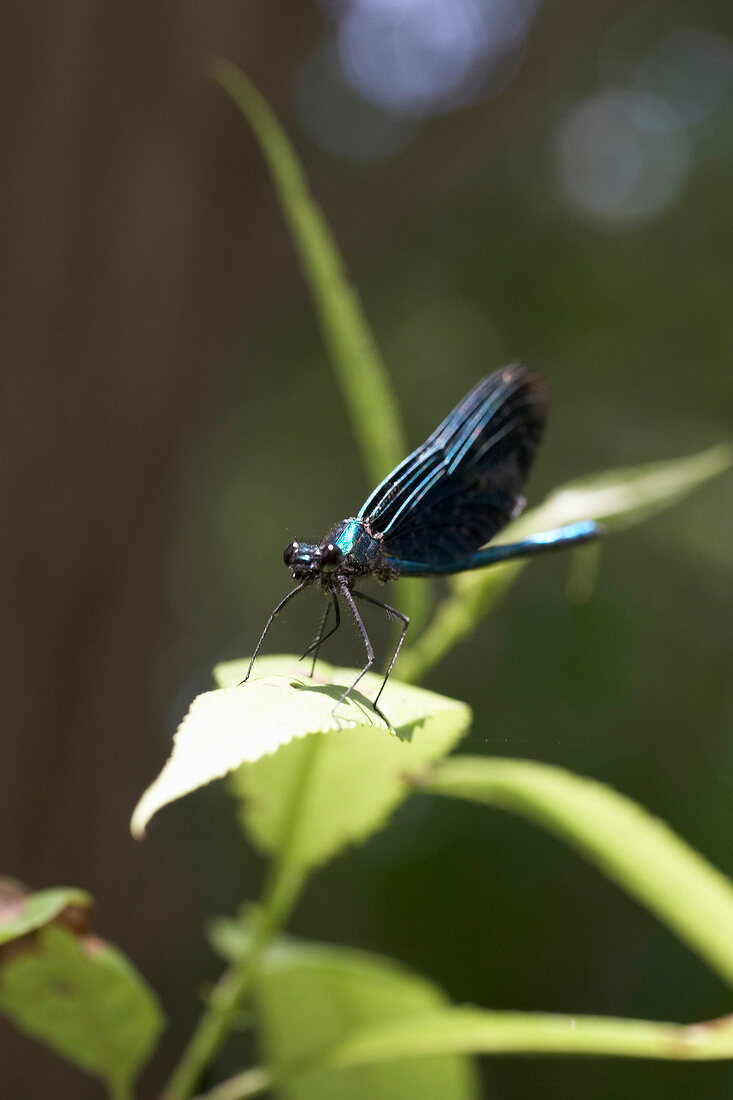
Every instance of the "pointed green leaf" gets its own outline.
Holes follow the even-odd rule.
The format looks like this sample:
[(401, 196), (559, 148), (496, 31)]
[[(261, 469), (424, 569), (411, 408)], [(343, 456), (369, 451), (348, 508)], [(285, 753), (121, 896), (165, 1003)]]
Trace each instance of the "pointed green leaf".
[[(634, 468), (609, 471), (569, 483), (551, 494), (544, 503), (525, 513), (502, 533), (501, 543), (516, 542), (531, 534), (585, 519), (597, 520), (610, 530), (630, 526), (678, 502), (707, 481), (733, 465), (733, 447), (721, 444), (698, 454), (665, 462), (657, 462)], [(451, 595), (442, 602), (429, 626), (411, 646), (403, 650), (397, 665), (398, 675), (411, 682), (418, 680), (465, 636), (472, 631), (480, 620), (497, 602), (528, 562), (525, 558), (458, 575), (451, 579)], [(576, 553), (593, 553), (590, 547)]]
[(266, 102), (248, 78), (230, 61), (218, 57), (209, 64), (210, 74), (231, 97), (251, 127), (263, 153), (306, 278), (333, 367), (351, 417), (352, 428), (359, 442), (365, 467), (376, 483), (405, 456), (406, 448), (395, 396), (386, 370), (355, 290), (348, 281), (344, 262), (322, 213), (312, 197), (301, 165), (289, 138)]
[(563, 769), (527, 761), (464, 756), (440, 763), (428, 780), (428, 789), (440, 794), (464, 798), (518, 813), (552, 831), (597, 865), (604, 874), (651, 911), (728, 982), (733, 985), (733, 883), (662, 822), (633, 801), (597, 781), (579, 777)]
[[(375, 485), (404, 458), (407, 448), (396, 396), (358, 295), (348, 278), (345, 263), (323, 214), (310, 192), (306, 176), (291, 141), (270, 107), (246, 75), (225, 58), (213, 58), (209, 65), (210, 75), (231, 97), (255, 134), (269, 171), (312, 299), (333, 371), (348, 412), (365, 470)], [(417, 622), (423, 619), (429, 597), (429, 583), (400, 582), (405, 610)]]
[[(344, 686), (352, 682), (356, 671), (319, 664), (321, 679), (311, 680), (294, 657), (269, 657), (259, 660), (253, 679), (240, 686), (226, 686), (198, 697), (175, 735), (173, 753), (159, 776), (141, 798), (132, 818), (132, 833), (141, 836), (150, 817), (163, 806), (213, 780), (237, 771), (233, 781), (236, 792), (246, 801), (242, 815), (252, 836), (265, 850), (282, 852), (287, 845), (290, 861), (303, 867), (322, 861), (344, 845), (372, 833), (410, 790), (402, 778), (448, 753), (470, 724), (470, 710), (462, 703), (391, 680), (379, 701), (404, 740), (389, 734), (367, 701), (380, 687), (382, 676), (365, 676), (357, 693), (339, 710), (342, 726), (332, 712)], [(248, 661), (221, 665), (215, 672), (221, 685), (237, 685), (246, 672)]]
[[(302, 699), (311, 695), (327, 704), (328, 718), (339, 690), (325, 689), (304, 678), (298, 690), (287, 743), (280, 737), (278, 750), (242, 767), (232, 779), (232, 787), (243, 802), (242, 819), (253, 840), (267, 852), (282, 854), (291, 864), (306, 868), (327, 860), (345, 845), (362, 840), (384, 824), (388, 816), (411, 791), (403, 778), (448, 753), (467, 729), (472, 715), (465, 704), (390, 680), (379, 702), (399, 731), (412, 737), (409, 743), (363, 722), (350, 728), (332, 729), (306, 737), (292, 734), (293, 722), (301, 720), (304, 706)], [(349, 684), (355, 671), (319, 665), (320, 672), (335, 684)], [(220, 683), (237, 682), (246, 666), (238, 663), (217, 669)], [(382, 677), (374, 674), (363, 679), (364, 691), (372, 696), (380, 686)], [(271, 667), (282, 667), (282, 658), (263, 659), (260, 667), (264, 674)]]
[(505, 541), (514, 541), (531, 533), (588, 518), (597, 520), (609, 529), (626, 528), (677, 503), (707, 481), (730, 468), (733, 463), (733, 448), (727, 444), (718, 444), (700, 453), (666, 461), (659, 461), (632, 468), (614, 469), (572, 481), (552, 492), (540, 506), (525, 513), (508, 528)]
[(33, 945), (0, 966), (0, 1011), (8, 1015), (21, 1030), (42, 1041), (70, 1062), (102, 1079), (113, 1091), (126, 1089), (150, 1054), (162, 1027), (163, 1019), (156, 999), (138, 973), (120, 952), (95, 937), (79, 938), (66, 929), (53, 924), (39, 930)]

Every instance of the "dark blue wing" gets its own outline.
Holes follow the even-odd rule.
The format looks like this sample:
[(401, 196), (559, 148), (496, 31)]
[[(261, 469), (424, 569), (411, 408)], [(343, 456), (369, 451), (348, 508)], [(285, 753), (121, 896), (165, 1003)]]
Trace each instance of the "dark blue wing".
[(514, 544), (499, 544), (481, 549), (466, 558), (454, 558), (447, 562), (425, 561), (386, 558), (386, 564), (402, 576), (428, 576), (467, 571), (509, 560), (523, 558), (582, 544), (603, 536), (603, 529), (594, 521), (585, 519), (562, 527), (538, 533)]
[(444, 567), (475, 552), (491, 540), (506, 523), (524, 508), (522, 490), (545, 424), (547, 399), (544, 385), (539, 377), (518, 366), (510, 366), (481, 381), (436, 429), (426, 442), (405, 460), (377, 488), (358, 514), (366, 521), (372, 534), (381, 536), (383, 552), (392, 559), (433, 563)]

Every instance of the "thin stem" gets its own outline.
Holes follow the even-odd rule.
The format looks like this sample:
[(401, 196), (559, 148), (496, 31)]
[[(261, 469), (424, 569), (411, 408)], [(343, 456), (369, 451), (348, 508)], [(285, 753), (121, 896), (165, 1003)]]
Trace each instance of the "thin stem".
[(296, 1080), (300, 1073), (404, 1062), (408, 1059), (451, 1054), (516, 1054), (620, 1057), (686, 1061), (720, 1060), (733, 1058), (733, 1027), (730, 1016), (690, 1025), (632, 1019), (511, 1012), (495, 1012), (464, 1006), (451, 1006), (430, 1013), (372, 1024), (347, 1036), (338, 1044), (303, 1063), (289, 1068), (286, 1080)]
[(513, 1012), (495, 1012), (464, 1006), (455, 1006), (416, 1016), (369, 1025), (348, 1034), (339, 1044), (291, 1065), (277, 1078), (258, 1066), (232, 1078), (197, 1100), (244, 1100), (278, 1084), (296, 1082), (305, 1073), (399, 1063), (434, 1055), (511, 1054), (624, 1057), (680, 1061), (730, 1060), (733, 1056), (733, 1024), (730, 1016), (688, 1025), (633, 1019)]
[(256, 1066), (248, 1069), (221, 1083), (209, 1091), (199, 1096), (195, 1100), (246, 1100), (246, 1098), (258, 1095), (272, 1087), (274, 1082), (271, 1072), (263, 1067)]
[(299, 826), (305, 807), (310, 782), (319, 754), (321, 739), (313, 735), (309, 740), (280, 840), (279, 855), (272, 867), (255, 924), (251, 946), (247, 954), (229, 967), (214, 988), (206, 1008), (161, 1100), (189, 1100), (203, 1071), (215, 1055), (231, 1030), (241, 1003), (255, 985), (262, 956), (272, 938), (288, 918), (307, 875), (307, 869), (299, 864), (296, 857)]
[(231, 1030), (241, 1004), (255, 983), (262, 955), (273, 936), (287, 918), (302, 887), (305, 876), (303, 869), (289, 865), (286, 860), (280, 860), (274, 865), (255, 926), (252, 944), (247, 954), (227, 969), (212, 992), (207, 1006), (163, 1095), (163, 1100), (187, 1100), (192, 1094), (202, 1073), (214, 1057)]

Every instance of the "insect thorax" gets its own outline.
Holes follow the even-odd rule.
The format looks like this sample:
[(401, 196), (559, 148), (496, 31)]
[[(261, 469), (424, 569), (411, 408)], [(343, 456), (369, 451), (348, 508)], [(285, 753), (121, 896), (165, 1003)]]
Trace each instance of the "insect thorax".
[(371, 574), (382, 575), (384, 571), (383, 553), (380, 539), (371, 534), (364, 520), (356, 518), (349, 518), (339, 523), (330, 535), (329, 540), (339, 547), (344, 555), (347, 569), (359, 575), (367, 575)]

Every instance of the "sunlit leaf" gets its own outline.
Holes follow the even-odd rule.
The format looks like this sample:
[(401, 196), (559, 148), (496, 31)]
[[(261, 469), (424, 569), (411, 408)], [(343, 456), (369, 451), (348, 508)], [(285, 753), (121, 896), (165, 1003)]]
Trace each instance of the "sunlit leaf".
[[(503, 532), (500, 540), (503, 544), (518, 541), (531, 534), (585, 519), (593, 519), (603, 524), (609, 531), (630, 526), (676, 503), (710, 479), (733, 466), (733, 447), (721, 444), (693, 456), (626, 469), (608, 471), (569, 483), (551, 494), (543, 504), (526, 512)], [(397, 666), (398, 675), (411, 682), (418, 680), (465, 636), (472, 631), (480, 620), (497, 602), (528, 562), (525, 558), (458, 575), (450, 580), (451, 593), (440, 605), (431, 623), (418, 639), (403, 651)], [(587, 550), (579, 549), (576, 553), (594, 553), (594, 543)]]
[(432, 773), (428, 789), (439, 794), (460, 797), (515, 812), (547, 828), (595, 863), (602, 872), (654, 913), (725, 980), (733, 985), (733, 883), (684, 841), (669, 826), (626, 797), (596, 781), (576, 776), (561, 768), (526, 761), (463, 756), (442, 762)]
[[(232, 779), (232, 787), (243, 802), (242, 817), (248, 833), (265, 851), (286, 853), (289, 863), (304, 867), (323, 862), (347, 844), (360, 841), (382, 826), (388, 816), (410, 791), (404, 777), (448, 753), (467, 729), (472, 715), (465, 704), (390, 680), (379, 702), (399, 730), (410, 732), (411, 743), (364, 724), (290, 740), (274, 753), (241, 768)], [(337, 683), (349, 683), (354, 671), (319, 665), (321, 673)], [(243, 675), (240, 663), (217, 670), (221, 683)], [(381, 685), (381, 676), (368, 676), (362, 681), (370, 695)], [(268, 659), (263, 660), (263, 671), (269, 667)]]
[[(449, 1003), (437, 986), (385, 957), (344, 948), (282, 940), (273, 945), (263, 957), (256, 993), (265, 1051), (276, 1078), (287, 1078), (290, 1068), (318, 1058), (319, 1052), (334, 1048), (365, 1027), (433, 1013)], [(442, 1100), (468, 1100), (479, 1095), (475, 1070), (468, 1057), (452, 1055), (433, 1057), (434, 1052), (426, 1049), (422, 1058), (416, 1058), (408, 1051), (409, 1060), (390, 1059), (389, 1064), (360, 1067), (357, 1072), (345, 1069), (309, 1072), (283, 1084), (278, 1094), (291, 1100), (404, 1100), (408, 1097), (438, 1097)], [(233, 922), (219, 922), (219, 931), (230, 952), (236, 941), (237, 925)]]
[(113, 1091), (126, 1089), (150, 1054), (162, 1027), (163, 1019), (155, 997), (134, 968), (119, 951), (95, 937), (78, 937), (65, 928), (52, 924), (39, 930), (33, 944), (0, 966), (0, 1011), (8, 1015), (21, 1030), (42, 1041), (73, 1064), (101, 1078)]
[[(302, 865), (319, 862), (347, 843), (373, 832), (409, 791), (401, 776), (440, 758), (451, 749), (470, 723), (470, 711), (465, 705), (427, 691), (391, 681), (379, 701), (402, 737), (413, 739), (409, 744), (390, 734), (367, 701), (380, 687), (381, 676), (365, 676), (360, 688), (335, 717), (333, 711), (343, 688), (353, 681), (355, 671), (319, 664), (319, 680), (311, 680), (294, 657), (261, 658), (250, 681), (240, 686), (229, 686), (197, 697), (175, 736), (173, 752), (160, 775), (142, 797), (133, 815), (132, 830), (140, 836), (153, 813), (175, 799), (246, 765), (234, 778), (235, 789), (245, 801), (244, 818), (253, 838), (268, 851), (279, 851), (287, 836), (290, 861)], [(246, 672), (247, 662), (235, 662), (216, 669), (219, 683), (237, 685)]]

